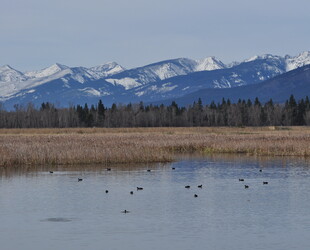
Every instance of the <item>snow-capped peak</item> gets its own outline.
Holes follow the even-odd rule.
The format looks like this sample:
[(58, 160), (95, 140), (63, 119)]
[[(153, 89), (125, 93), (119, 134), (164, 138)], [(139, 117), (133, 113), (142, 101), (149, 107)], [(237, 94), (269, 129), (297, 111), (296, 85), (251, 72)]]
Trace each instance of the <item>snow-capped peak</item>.
[(54, 64), (48, 68), (53, 69), (54, 69), (58, 71), (63, 70), (69, 68), (68, 66), (62, 64), (56, 63)]
[(23, 75), (24, 74), (16, 70), (10, 66), (9, 65), (5, 65), (0, 67), (0, 82), (18, 82), (27, 80), (27, 77)]
[(177, 76), (186, 75), (193, 72), (202, 71), (209, 71), (217, 69), (222, 69), (227, 67), (221, 62), (214, 57), (208, 57), (200, 60), (194, 60), (186, 58), (180, 58), (163, 61), (147, 65), (142, 67), (136, 68), (129, 70), (127, 74), (120, 76), (123, 78), (113, 77), (105, 80), (112, 84), (121, 85), (125, 87), (125, 89), (130, 89), (138, 86), (145, 85), (149, 83), (158, 81), (159, 80), (163, 80)]
[(26, 72), (25, 75), (32, 78), (40, 78), (50, 76), (61, 71), (69, 68), (68, 66), (57, 63), (56, 63), (52, 65), (51, 66), (38, 71), (34, 71)]
[(2, 72), (6, 70), (15, 70), (9, 65), (4, 65), (0, 67), (0, 72)]
[(135, 87), (143, 85), (160, 80), (164, 80), (175, 76), (184, 75), (193, 72), (196, 65), (196, 62), (193, 60), (185, 58), (179, 58), (163, 61), (158, 62), (141, 67), (131, 69), (126, 72), (119, 78), (118, 76), (112, 77), (108, 79), (104, 79), (112, 84), (121, 85), (127, 90)]
[(310, 56), (310, 51), (305, 51), (301, 53), (296, 57), (303, 58), (309, 58)]
[(295, 57), (290, 57), (286, 59), (286, 70), (288, 71), (293, 70), (300, 67), (310, 64), (310, 51), (305, 51)]
[(264, 54), (262, 55), (256, 55), (250, 58), (245, 60), (244, 62), (249, 62), (257, 60), (270, 59), (277, 59), (281, 58), (280, 56), (276, 56), (271, 54)]
[(208, 57), (200, 60), (196, 60), (197, 64), (195, 71), (209, 71), (213, 70), (226, 68), (226, 65), (219, 60), (214, 57)]
[(93, 71), (95, 74), (96, 78), (99, 78), (108, 76), (123, 72), (123, 71), (127, 70), (125, 68), (115, 62), (110, 62), (103, 64), (89, 68), (89, 70)]

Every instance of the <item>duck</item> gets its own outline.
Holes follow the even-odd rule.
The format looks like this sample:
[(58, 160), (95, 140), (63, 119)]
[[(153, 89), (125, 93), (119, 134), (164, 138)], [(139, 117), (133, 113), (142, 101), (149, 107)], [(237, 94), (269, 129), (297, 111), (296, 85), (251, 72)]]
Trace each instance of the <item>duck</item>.
[(82, 178), (78, 178), (78, 182), (83, 181), (83, 179)]
[(265, 181), (264, 180), (263, 185), (267, 185), (268, 183), (269, 182)]
[(150, 168), (149, 170), (148, 168), (147, 172), (151, 172)]
[(105, 193), (108, 193), (110, 191), (106, 190), (105, 189)]
[(239, 178), (239, 181), (244, 181), (244, 179), (243, 178)]
[(137, 190), (143, 190), (143, 188), (141, 187), (137, 187)]
[(52, 174), (53, 172), (54, 171), (50, 171), (48, 172)]
[(175, 170), (175, 167), (172, 167), (172, 170)]
[(197, 186), (198, 188), (202, 188), (202, 184)]
[(249, 187), (249, 185), (244, 185), (245, 189), (248, 189)]
[(185, 188), (189, 189), (191, 187), (188, 185), (186, 185)]
[(197, 198), (199, 196), (196, 194), (194, 194), (194, 197)]
[(125, 210), (122, 211), (122, 213), (129, 213), (131, 211), (129, 211), (125, 209)]
[(110, 171), (111, 171), (111, 168), (108, 168), (105, 170)]
[(262, 172), (262, 169), (260, 169), (259, 172)]
[(133, 191), (130, 191), (130, 194), (133, 195)]

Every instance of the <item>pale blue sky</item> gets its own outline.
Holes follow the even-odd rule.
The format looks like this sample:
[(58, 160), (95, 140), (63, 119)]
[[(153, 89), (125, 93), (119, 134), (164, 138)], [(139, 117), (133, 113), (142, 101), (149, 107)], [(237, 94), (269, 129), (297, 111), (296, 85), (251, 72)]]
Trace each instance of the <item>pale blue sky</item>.
[(86, 0), (0, 0), (0, 65), (8, 64), (20, 70), (31, 70), (43, 68), (57, 62), (71, 66), (93, 66), (110, 61), (115, 61), (127, 68), (135, 67), (162, 60), (181, 57), (186, 57), (198, 59), (210, 56), (215, 56), (226, 63), (236, 60), (242, 60), (257, 54), (270, 53), (280, 55), (290, 54), (295, 55), (303, 51), (310, 50), (310, 0), (304, 0), (204, 0)]

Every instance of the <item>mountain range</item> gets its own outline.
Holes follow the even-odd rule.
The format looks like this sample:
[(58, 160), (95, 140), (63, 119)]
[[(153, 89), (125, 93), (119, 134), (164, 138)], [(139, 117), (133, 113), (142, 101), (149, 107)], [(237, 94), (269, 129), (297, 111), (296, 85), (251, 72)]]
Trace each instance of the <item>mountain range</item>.
[(258, 84), (254, 84), (250, 85), (232, 88), (212, 89), (204, 89), (182, 96), (178, 98), (168, 99), (152, 103), (158, 105), (162, 104), (169, 105), (173, 101), (174, 101), (183, 107), (196, 101), (202, 97), (205, 104), (209, 104), (214, 101), (216, 103), (222, 103), (223, 98), (228, 99), (235, 104), (240, 99), (245, 100), (249, 99), (253, 101), (256, 97), (263, 103), (268, 102), (271, 98), (276, 103), (283, 103), (289, 99), (291, 94), (298, 100), (307, 96), (310, 97), (310, 65), (306, 65), (275, 77)]
[[(96, 104), (100, 98), (107, 107), (113, 103), (136, 103), (141, 101), (149, 103), (166, 103), (177, 100), (184, 105), (188, 105), (200, 97), (206, 102), (217, 101), (224, 97), (234, 100), (247, 97), (252, 98), (258, 96), (266, 100), (281, 92), (282, 97), (275, 100), (280, 102), (288, 98), (289, 94), (294, 94), (297, 90), (302, 93), (309, 93), (309, 84), (304, 86), (308, 81), (310, 60), (309, 50), (294, 57), (290, 56), (283, 57), (269, 54), (253, 57), (242, 62), (235, 62), (228, 65), (213, 57), (197, 60), (182, 58), (163, 61), (132, 69), (127, 69), (114, 62), (108, 63), (91, 68), (81, 67), (70, 67), (57, 63), (47, 68), (37, 71), (21, 72), (8, 65), (0, 67), (0, 100), (6, 109), (12, 109), (15, 104), (24, 105), (30, 102), (36, 105), (46, 102), (51, 102), (60, 107), (85, 103)], [(302, 79), (303, 85), (298, 84), (294, 79)]]

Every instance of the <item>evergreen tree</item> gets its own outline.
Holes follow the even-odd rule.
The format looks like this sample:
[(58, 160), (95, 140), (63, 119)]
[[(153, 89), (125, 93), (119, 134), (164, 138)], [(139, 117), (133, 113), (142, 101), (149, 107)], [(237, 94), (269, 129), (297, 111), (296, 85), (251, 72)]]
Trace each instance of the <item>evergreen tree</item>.
[(103, 104), (101, 99), (100, 99), (97, 106), (97, 126), (103, 127), (104, 126), (105, 114), (105, 108)]

